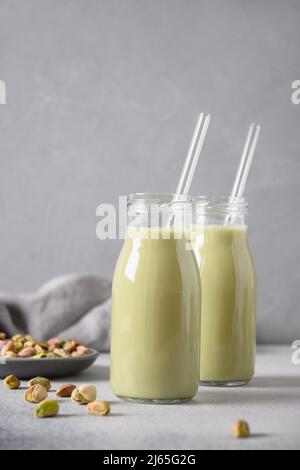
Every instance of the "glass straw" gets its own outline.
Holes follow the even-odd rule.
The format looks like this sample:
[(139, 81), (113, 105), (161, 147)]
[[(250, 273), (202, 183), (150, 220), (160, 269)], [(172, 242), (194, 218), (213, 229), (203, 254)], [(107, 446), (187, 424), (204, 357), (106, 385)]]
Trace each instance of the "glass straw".
[(178, 184), (176, 190), (176, 195), (184, 194), (188, 194), (189, 192), (192, 181), (198, 162), (203, 146), (204, 142), (211, 118), (210, 114), (201, 113), (198, 118), (190, 145)]
[(245, 188), (248, 178), (251, 166), (255, 152), (260, 132), (260, 125), (253, 123), (249, 128), (248, 134), (246, 140), (238, 169), (235, 179), (230, 198), (239, 198), (243, 196)]
[[(199, 159), (203, 146), (211, 118), (210, 114), (205, 113), (201, 113), (198, 118), (196, 124), (190, 145), (187, 154), (183, 168), (180, 176), (175, 195), (173, 202), (176, 202), (177, 198), (176, 196), (180, 196), (182, 194), (188, 194), (190, 189), (193, 178)], [(173, 224), (174, 220), (174, 214), (172, 214), (169, 219), (167, 226), (169, 227)]]
[[(260, 125), (254, 123), (250, 125), (249, 129), (243, 150), (233, 186), (230, 197), (230, 202), (234, 202), (236, 198), (240, 198), (243, 196), (245, 188), (248, 178), (251, 166), (255, 152), (260, 132)], [(227, 215), (225, 219), (225, 226), (233, 219), (231, 215)]]

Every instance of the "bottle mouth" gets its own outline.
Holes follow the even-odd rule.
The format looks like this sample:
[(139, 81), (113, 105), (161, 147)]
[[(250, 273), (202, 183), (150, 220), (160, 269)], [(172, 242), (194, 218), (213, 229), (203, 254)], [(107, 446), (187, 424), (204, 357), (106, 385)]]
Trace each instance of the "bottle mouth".
[(184, 203), (191, 203), (192, 199), (190, 195), (185, 194), (159, 193), (132, 193), (127, 196), (127, 200), (128, 204), (139, 203), (165, 204)]
[(135, 193), (127, 195), (127, 209), (129, 215), (146, 215), (151, 216), (157, 214), (177, 214), (183, 217), (186, 213), (188, 215), (192, 213), (192, 199), (190, 195), (184, 194), (158, 193)]
[(158, 212), (164, 210), (170, 210), (174, 211), (181, 210), (190, 210), (192, 206), (192, 199), (190, 195), (183, 194), (161, 193), (132, 193), (127, 196), (127, 203), (128, 209), (134, 210), (138, 212), (143, 212), (146, 210), (149, 212)]
[(247, 199), (243, 197), (213, 196), (214, 197), (201, 196), (197, 197), (193, 198), (193, 204), (196, 209), (197, 213), (210, 214), (238, 214), (245, 215), (249, 212)]

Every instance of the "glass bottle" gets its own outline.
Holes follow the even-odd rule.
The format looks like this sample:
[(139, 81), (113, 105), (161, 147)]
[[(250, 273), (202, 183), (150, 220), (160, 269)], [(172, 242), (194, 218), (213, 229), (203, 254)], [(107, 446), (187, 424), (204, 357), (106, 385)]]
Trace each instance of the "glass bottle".
[(192, 204), (190, 196), (177, 196), (169, 194), (133, 194), (128, 197), (128, 224), (127, 235), (116, 266), (113, 280), (112, 303), (111, 379), (112, 390), (120, 398), (136, 402), (175, 403), (190, 400), (198, 391), (199, 377), (200, 287), (198, 266), (190, 241), (190, 233), (192, 218)]
[(194, 248), (200, 270), (202, 291), (201, 302), (201, 344), (200, 381), (202, 385), (215, 386), (239, 386), (248, 383), (254, 375), (255, 363), (256, 331), (256, 285), (254, 269), (251, 254), (249, 249), (246, 219), (248, 212), (248, 204), (244, 198), (235, 198), (217, 197), (209, 199), (203, 197), (195, 198), (195, 208), (196, 222), (193, 232), (193, 240)]

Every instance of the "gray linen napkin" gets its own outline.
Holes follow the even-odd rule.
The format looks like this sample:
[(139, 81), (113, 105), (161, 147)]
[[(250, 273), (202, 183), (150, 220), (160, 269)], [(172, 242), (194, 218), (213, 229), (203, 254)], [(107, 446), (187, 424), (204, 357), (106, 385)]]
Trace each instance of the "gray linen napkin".
[(11, 336), (17, 333), (27, 333), (38, 339), (48, 339), (53, 337), (70, 338), (78, 339), (84, 344), (102, 351), (108, 351), (110, 346), (111, 288), (111, 283), (106, 280), (91, 275), (69, 274), (57, 278), (46, 284), (36, 292), (23, 294), (9, 294), (0, 292), (0, 330)]

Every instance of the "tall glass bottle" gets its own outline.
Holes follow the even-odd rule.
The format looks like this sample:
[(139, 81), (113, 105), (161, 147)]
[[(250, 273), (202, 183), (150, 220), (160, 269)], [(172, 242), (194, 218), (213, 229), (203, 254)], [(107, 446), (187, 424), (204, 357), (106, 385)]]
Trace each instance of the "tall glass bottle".
[(254, 376), (255, 360), (256, 330), (256, 286), (254, 269), (249, 247), (246, 220), (248, 212), (248, 206), (246, 200), (242, 198), (216, 198), (208, 199), (200, 197), (195, 200), (196, 226), (193, 235), (195, 252), (199, 265), (202, 289), (201, 312), (201, 347), (200, 378), (201, 384), (212, 386), (237, 386), (247, 384)]
[(133, 401), (164, 403), (175, 403), (191, 399), (197, 393), (199, 378), (200, 285), (197, 262), (190, 244), (190, 232), (192, 216), (192, 205), (190, 197), (161, 194), (134, 194), (128, 197), (128, 226), (127, 235), (116, 266), (113, 280), (111, 366), (111, 384), (113, 392), (121, 398)]

